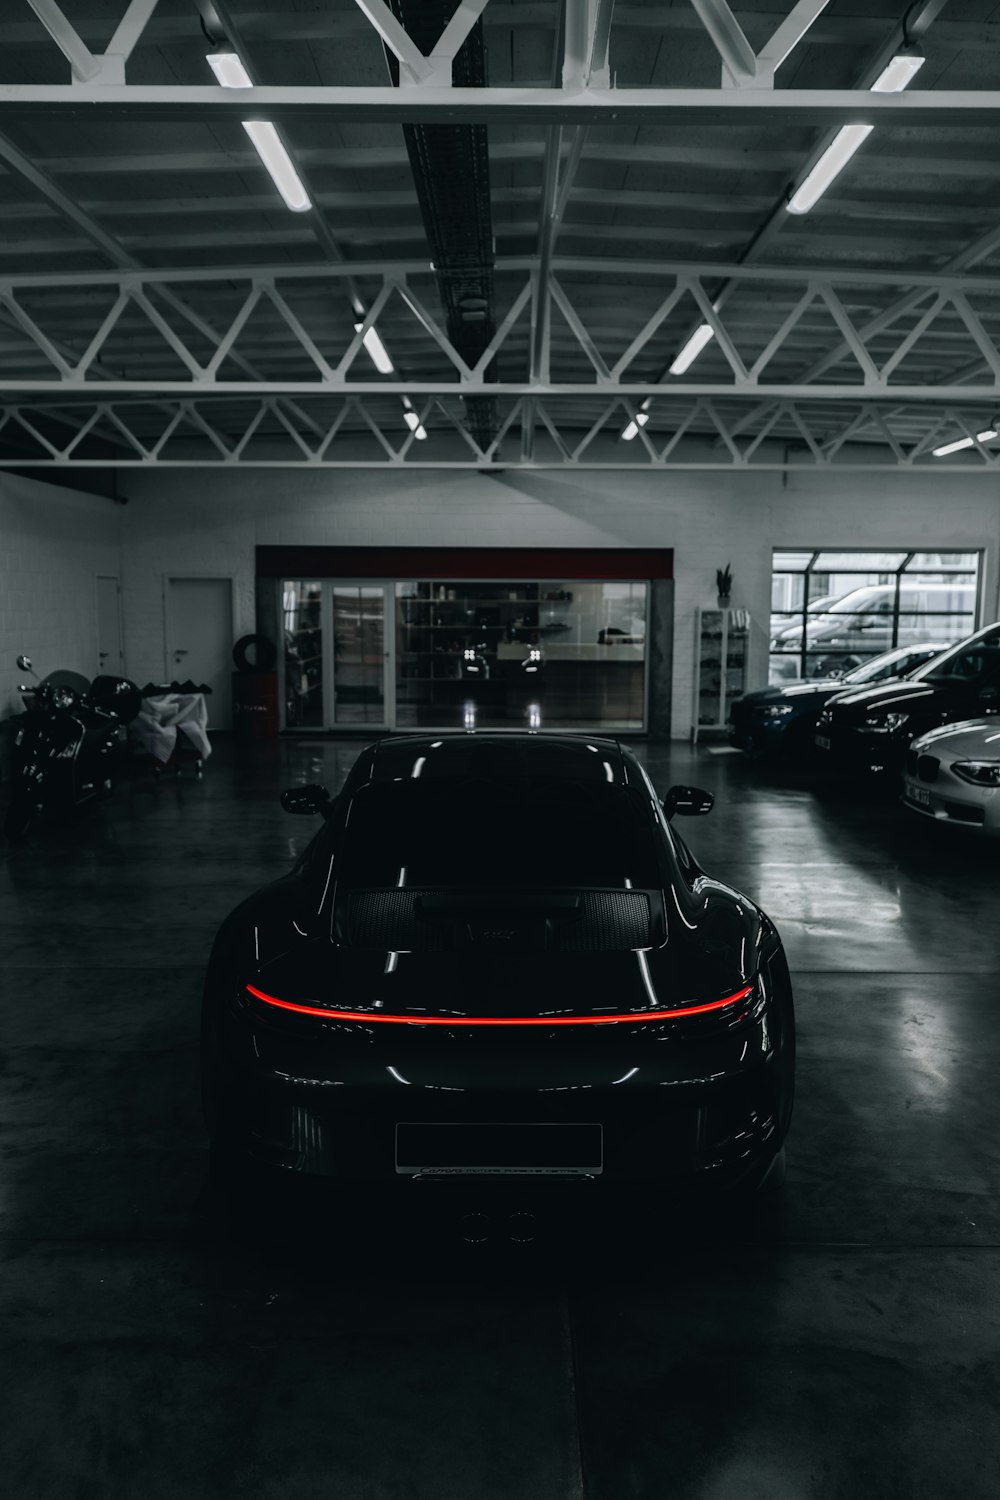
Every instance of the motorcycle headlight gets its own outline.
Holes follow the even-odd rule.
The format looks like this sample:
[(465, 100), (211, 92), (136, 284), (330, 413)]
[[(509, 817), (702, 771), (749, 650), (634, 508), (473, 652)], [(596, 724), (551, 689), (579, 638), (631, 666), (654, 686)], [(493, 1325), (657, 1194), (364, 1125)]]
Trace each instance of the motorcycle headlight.
[(977, 786), (1000, 786), (1000, 760), (969, 760), (952, 763), (951, 770), (961, 779)]
[(763, 717), (772, 719), (784, 717), (794, 712), (793, 704), (765, 704), (760, 711)]

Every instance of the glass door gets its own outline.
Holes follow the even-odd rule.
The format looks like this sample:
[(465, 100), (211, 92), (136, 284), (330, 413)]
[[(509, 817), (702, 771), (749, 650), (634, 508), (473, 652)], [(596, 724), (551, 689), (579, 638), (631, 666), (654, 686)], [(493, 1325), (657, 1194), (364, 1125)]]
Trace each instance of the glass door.
[(332, 620), (332, 649), (330, 667), (331, 728), (359, 727), (381, 729), (392, 727), (394, 719), (394, 669), (391, 632), (386, 629), (390, 587), (381, 583), (359, 583), (351, 581), (329, 583), (329, 616)]

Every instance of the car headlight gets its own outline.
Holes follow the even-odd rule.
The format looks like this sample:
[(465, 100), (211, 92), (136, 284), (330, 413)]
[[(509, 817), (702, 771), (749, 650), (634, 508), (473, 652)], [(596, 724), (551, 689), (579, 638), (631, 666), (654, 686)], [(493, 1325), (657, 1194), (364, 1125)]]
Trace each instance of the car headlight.
[(1000, 760), (969, 760), (952, 763), (951, 770), (961, 779), (977, 786), (1000, 786)]
[(793, 704), (773, 704), (763, 705), (759, 711), (764, 718), (777, 718), (784, 717), (794, 712)]
[(910, 714), (902, 712), (891, 712), (886, 714), (871, 714), (865, 717), (863, 723), (868, 732), (880, 734), (892, 734), (908, 722)]

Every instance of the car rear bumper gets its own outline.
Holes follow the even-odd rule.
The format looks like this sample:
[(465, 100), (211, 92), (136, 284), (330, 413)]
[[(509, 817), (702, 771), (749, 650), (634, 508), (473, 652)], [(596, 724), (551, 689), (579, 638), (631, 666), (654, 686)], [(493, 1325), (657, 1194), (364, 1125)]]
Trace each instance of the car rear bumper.
[[(764, 1019), (745, 1023), (738, 1048), (720, 1043), (714, 1069), (703, 1045), (691, 1048), (692, 1077), (641, 1087), (457, 1088), (353, 1085), (322, 1077), (303, 1077), (276, 1066), (262, 1066), (257, 1050), (232, 1037), (217, 1059), (207, 1058), (210, 1128), (237, 1169), (251, 1169), (273, 1179), (333, 1179), (343, 1188), (375, 1187), (397, 1201), (432, 1191), (435, 1195), (566, 1193), (604, 1200), (617, 1190), (657, 1181), (662, 1187), (722, 1194), (753, 1188), (765, 1174), (782, 1143), (791, 1112), (793, 1060), (792, 1044), (774, 1047)], [(401, 1174), (396, 1164), (396, 1125), (406, 1121), (520, 1123), (595, 1122), (603, 1127), (602, 1171), (578, 1176), (462, 1175), (448, 1178)], [(759, 1059), (753, 1066), (731, 1069), (745, 1039), (747, 1056)], [(771, 1037), (791, 1034), (770, 1016)]]

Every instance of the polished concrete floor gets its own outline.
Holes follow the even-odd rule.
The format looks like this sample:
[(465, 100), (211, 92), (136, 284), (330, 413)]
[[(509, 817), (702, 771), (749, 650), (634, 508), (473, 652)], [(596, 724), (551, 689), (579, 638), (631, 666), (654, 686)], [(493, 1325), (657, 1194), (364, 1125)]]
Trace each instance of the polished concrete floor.
[(69, 828), (50, 828), (3, 854), (0, 900), (4, 937), (0, 1325), (2, 1486), (12, 1500), (321, 1500), (913, 1500), (995, 1496), (1000, 1472), (1000, 923), (1000, 852), (896, 810), (749, 767), (742, 757), (679, 744), (639, 747), (658, 786), (693, 781), (718, 795), (713, 815), (684, 825), (700, 861), (759, 900), (781, 927), (794, 975), (799, 1026), (798, 1091), (783, 1204), (776, 1215), (705, 1233), (681, 1222), (581, 1263), (531, 1245), (490, 1252), (459, 1242), (428, 1260), (408, 1241), (371, 1263), (326, 1232), (277, 1246), (226, 1230), (209, 1193), (195, 1077), (202, 970), (216, 924), (244, 893), (276, 875), (309, 837), (310, 823), (283, 815), (274, 793), (296, 779), (338, 784), (359, 744), (290, 744), (241, 765), (221, 746), (203, 780), (127, 791)]

